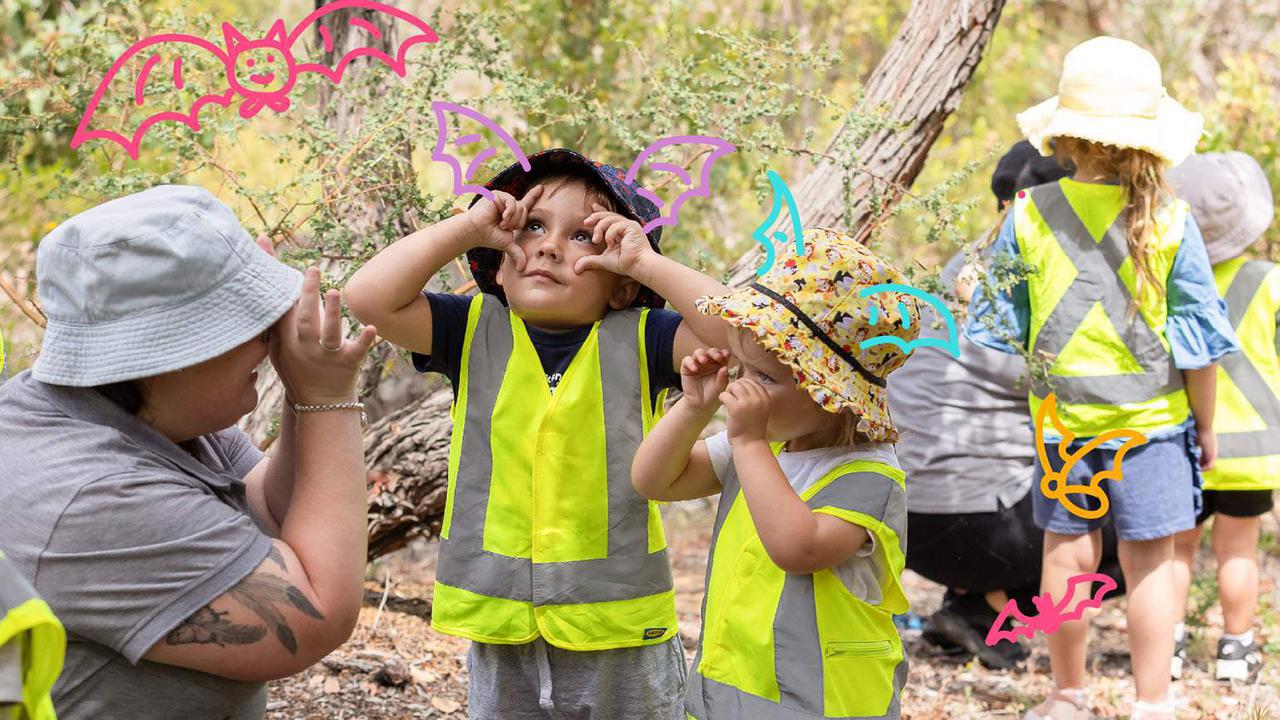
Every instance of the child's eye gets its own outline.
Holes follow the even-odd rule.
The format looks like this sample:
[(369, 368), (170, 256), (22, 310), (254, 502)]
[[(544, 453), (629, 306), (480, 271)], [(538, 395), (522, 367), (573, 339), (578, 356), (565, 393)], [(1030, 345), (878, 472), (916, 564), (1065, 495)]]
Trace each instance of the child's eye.
[(526, 231), (535, 232), (539, 233), (545, 231), (545, 226), (539, 221), (529, 221), (526, 226)]
[(573, 236), (573, 240), (578, 241), (590, 243), (592, 240), (592, 234), (588, 232), (584, 231), (580, 231)]
[(774, 378), (767, 374), (763, 372), (757, 371), (757, 375), (758, 379), (767, 384), (771, 384), (775, 382)]

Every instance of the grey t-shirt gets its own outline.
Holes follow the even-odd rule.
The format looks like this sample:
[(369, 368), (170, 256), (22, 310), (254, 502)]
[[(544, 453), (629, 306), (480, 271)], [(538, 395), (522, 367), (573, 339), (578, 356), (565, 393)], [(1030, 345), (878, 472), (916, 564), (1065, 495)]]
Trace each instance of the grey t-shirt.
[(248, 514), (243, 478), (263, 456), (240, 430), (233, 428), (198, 438), (199, 460), (92, 390), (41, 384), (24, 371), (0, 386), (0, 547), (66, 626), (68, 641), (65, 665), (52, 697), (60, 720), (123, 718), (134, 720), (246, 720), (262, 718), (265, 706), (264, 684), (234, 681), (191, 670), (142, 660), (142, 656), (174, 627), (249, 574), (266, 558), (271, 541)]
[[(904, 365), (888, 377), (888, 394), (891, 416), (901, 436), (896, 448), (900, 462), (907, 475), (908, 510), (916, 514), (961, 514), (998, 511), (998, 503), (1008, 508), (1023, 498), (1031, 486), (1035, 457), (1025, 382), (1026, 364), (1020, 356), (988, 349), (969, 341), (960, 333), (961, 358), (956, 359), (939, 347), (917, 347)], [(946, 337), (948, 329), (922, 317), (921, 337)], [(964, 259), (959, 254), (949, 262), (943, 274), (944, 283), (953, 281)]]

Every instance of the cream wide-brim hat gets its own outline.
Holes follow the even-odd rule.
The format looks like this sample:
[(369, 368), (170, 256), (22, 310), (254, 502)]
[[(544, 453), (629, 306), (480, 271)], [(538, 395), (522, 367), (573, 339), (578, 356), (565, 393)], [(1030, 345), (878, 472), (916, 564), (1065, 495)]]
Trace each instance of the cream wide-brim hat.
[(1163, 85), (1159, 64), (1149, 52), (1133, 43), (1112, 37), (1100, 36), (1077, 45), (1065, 57), (1057, 95), (1017, 115), (1018, 127), (1043, 156), (1052, 155), (1051, 141), (1058, 137), (1072, 137), (1118, 147), (1146, 150), (1176, 166), (1193, 152), (1203, 132), (1204, 121), (1201, 115), (1188, 110), (1168, 95)]

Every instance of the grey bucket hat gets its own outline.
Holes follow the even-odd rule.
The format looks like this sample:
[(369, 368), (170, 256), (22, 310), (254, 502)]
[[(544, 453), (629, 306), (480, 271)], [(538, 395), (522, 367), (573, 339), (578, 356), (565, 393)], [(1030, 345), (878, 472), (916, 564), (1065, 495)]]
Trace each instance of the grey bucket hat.
[(1209, 153), (1192, 155), (1168, 172), (1168, 179), (1178, 196), (1190, 204), (1192, 214), (1203, 236), (1211, 264), (1217, 264), (1237, 256), (1261, 237), (1272, 221), (1274, 212), (1274, 197), (1265, 172), (1254, 158), (1244, 153), (1233, 151), (1224, 153)]
[(147, 377), (195, 365), (226, 352), (264, 332), (294, 305), (301, 292), (302, 275), (260, 249), (227, 206), (200, 187), (164, 185), (98, 205), (65, 221), (41, 240), (37, 252), (38, 293), (48, 320), (41, 351), (31, 370), (33, 378), (53, 385), (90, 386)]

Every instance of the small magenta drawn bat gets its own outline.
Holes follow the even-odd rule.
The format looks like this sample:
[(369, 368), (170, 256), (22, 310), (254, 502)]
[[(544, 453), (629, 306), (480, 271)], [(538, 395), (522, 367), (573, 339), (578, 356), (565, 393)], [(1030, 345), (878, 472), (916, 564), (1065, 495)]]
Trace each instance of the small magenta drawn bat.
[[(426, 22), (406, 11), (372, 0), (337, 0), (311, 12), (291, 30), (278, 18), (263, 39), (250, 40), (227, 22), (222, 25), (225, 48), (198, 36), (174, 33), (149, 36), (131, 45), (116, 59), (99, 84), (84, 111), (70, 145), (75, 149), (90, 139), (107, 139), (122, 145), (132, 158), (137, 160), (141, 140), (150, 127), (161, 121), (177, 121), (199, 131), (201, 109), (210, 103), (226, 108), (238, 97), (242, 99), (238, 112), (245, 119), (253, 118), (264, 106), (281, 113), (291, 105), (289, 94), (301, 73), (316, 72), (336, 84), (341, 81), (350, 62), (359, 57), (379, 59), (401, 77), (406, 74), (406, 51), (415, 44), (437, 42), (437, 34)], [(169, 108), (143, 118), (134, 129), (94, 126), (105, 99), (127, 107), (130, 102), (139, 108), (149, 99)], [(408, 25), (393, 57), (377, 47), (383, 32), (367, 19), (353, 15), (334, 15), (335, 11), (356, 7)], [(301, 41), (310, 30), (319, 33), (325, 52), (333, 53), (338, 22), (346, 22), (345, 30), (361, 40), (329, 66), (322, 61), (323, 53), (311, 49)], [(213, 77), (194, 77), (190, 65), (212, 58), (224, 67)]]
[[(1048, 634), (1055, 632), (1063, 622), (1081, 619), (1086, 608), (1100, 608), (1104, 596), (1116, 589), (1118, 585), (1114, 579), (1102, 573), (1089, 573), (1075, 576), (1069, 579), (1061, 600), (1055, 604), (1047, 593), (1035, 596), (1032, 601), (1037, 611), (1037, 616), (1028, 616), (1019, 609), (1015, 600), (1008, 601), (989, 630), (985, 640), (986, 646), (993, 646), (1002, 640), (1016, 641), (1020, 636), (1030, 639), (1037, 632)], [(1099, 582), (1101, 586), (1090, 596), (1082, 599), (1068, 610), (1078, 585)], [(1001, 629), (1009, 618), (1022, 622), (1022, 626), (1007, 630)]]

